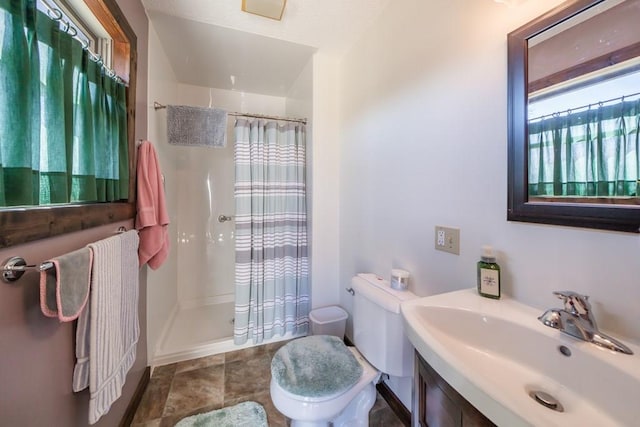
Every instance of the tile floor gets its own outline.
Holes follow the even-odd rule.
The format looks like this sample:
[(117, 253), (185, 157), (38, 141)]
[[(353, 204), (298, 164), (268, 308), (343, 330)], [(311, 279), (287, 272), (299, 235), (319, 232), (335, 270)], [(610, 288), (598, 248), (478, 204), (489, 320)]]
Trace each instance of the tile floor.
[[(181, 419), (187, 416), (217, 409), (250, 400), (261, 403), (266, 411), (270, 427), (288, 426), (286, 419), (272, 404), (269, 392), (271, 358), (276, 351), (287, 342), (280, 342), (157, 367), (156, 366), (133, 421), (132, 427), (172, 427)], [(380, 395), (370, 413), (370, 426), (402, 427), (403, 423), (399, 420)]]

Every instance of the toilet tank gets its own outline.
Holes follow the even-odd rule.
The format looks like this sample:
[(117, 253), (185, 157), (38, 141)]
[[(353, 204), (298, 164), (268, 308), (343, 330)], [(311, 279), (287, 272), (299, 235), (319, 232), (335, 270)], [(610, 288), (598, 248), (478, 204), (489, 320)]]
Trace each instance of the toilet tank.
[(354, 291), (353, 314), (353, 337), (355, 346), (364, 357), (375, 367), (382, 372), (397, 377), (413, 376), (413, 349), (405, 334), (400, 309), (400, 302), (418, 297), (408, 290), (401, 291), (392, 289), (387, 281), (374, 274), (359, 274), (352, 279), (352, 287)]

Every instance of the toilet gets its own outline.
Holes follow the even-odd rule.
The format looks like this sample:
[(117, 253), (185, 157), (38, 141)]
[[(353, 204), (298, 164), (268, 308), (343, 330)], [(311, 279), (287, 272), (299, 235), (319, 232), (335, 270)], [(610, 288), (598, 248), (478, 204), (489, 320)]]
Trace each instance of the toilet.
[(328, 335), (314, 335), (294, 340), (279, 349), (273, 357), (271, 368), (272, 374), (270, 386), (271, 398), (276, 408), (291, 420), (291, 427), (324, 426), (368, 426), (368, 415), (376, 400), (376, 385), (383, 373), (399, 377), (413, 376), (413, 348), (404, 334), (400, 308), (401, 302), (418, 297), (410, 291), (392, 289), (387, 281), (374, 274), (359, 274), (352, 278), (351, 285), (354, 292), (353, 307), (353, 338), (355, 347), (347, 347), (340, 338)]

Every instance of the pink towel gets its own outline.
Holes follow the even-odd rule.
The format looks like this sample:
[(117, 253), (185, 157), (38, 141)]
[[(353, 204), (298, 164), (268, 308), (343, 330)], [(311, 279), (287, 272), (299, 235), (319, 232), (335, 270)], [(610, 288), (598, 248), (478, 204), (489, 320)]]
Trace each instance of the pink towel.
[(137, 205), (136, 228), (139, 232), (140, 241), (138, 254), (140, 267), (147, 262), (151, 268), (156, 269), (166, 260), (169, 250), (169, 243), (168, 230), (169, 218), (166, 208), (164, 189), (160, 167), (156, 151), (151, 142), (143, 141), (138, 150), (137, 175)]

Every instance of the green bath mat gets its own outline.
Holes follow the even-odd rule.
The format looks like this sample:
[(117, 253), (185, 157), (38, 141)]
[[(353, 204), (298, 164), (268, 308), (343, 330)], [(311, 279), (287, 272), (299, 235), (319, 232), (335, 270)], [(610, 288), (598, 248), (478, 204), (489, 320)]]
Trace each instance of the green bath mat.
[(268, 427), (266, 412), (260, 404), (250, 401), (237, 404), (237, 405), (187, 417), (178, 422), (175, 427)]

